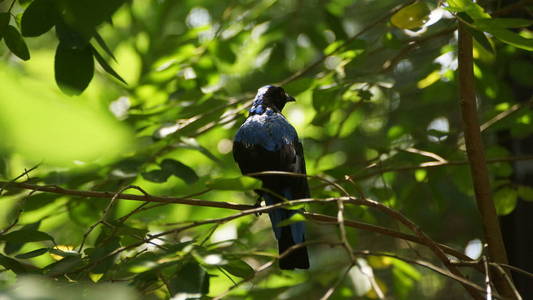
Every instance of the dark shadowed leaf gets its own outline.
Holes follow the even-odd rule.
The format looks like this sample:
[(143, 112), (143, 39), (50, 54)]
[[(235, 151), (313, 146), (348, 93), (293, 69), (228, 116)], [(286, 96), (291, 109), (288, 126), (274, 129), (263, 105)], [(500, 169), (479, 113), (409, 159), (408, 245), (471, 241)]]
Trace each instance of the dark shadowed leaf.
[(522, 199), (526, 201), (532, 201), (533, 203), (533, 188), (528, 186), (522, 186), (522, 185), (517, 188), (517, 190), (518, 196)]
[(2, 157), (0, 157), (0, 178), (6, 178), (7, 176), (7, 160), (6, 160)]
[(55, 4), (52, 0), (35, 0), (27, 7), (22, 16), (21, 21), (21, 32), (23, 36), (32, 37), (38, 36), (45, 33), (51, 29), (56, 23), (59, 16)]
[(302, 78), (295, 81), (289, 83), (284, 86), (285, 91), (291, 96), (295, 96), (305, 91), (311, 87), (314, 81), (312, 78)]
[(10, 14), (6, 12), (1, 12), (0, 15), (0, 41), (3, 37), (5, 29), (6, 30), (9, 23), (10, 18)]
[(30, 54), (26, 44), (22, 37), (16, 28), (10, 25), (9, 24), (3, 33), (4, 39), (6, 44), (10, 51), (18, 57), (23, 60), (30, 60)]
[(113, 53), (104, 40), (97, 31), (94, 36), (94, 38), (103, 50), (116, 62), (116, 59)]
[(232, 275), (242, 278), (248, 278), (253, 276), (255, 272), (253, 268), (251, 267), (245, 262), (241, 260), (233, 260), (235, 261), (230, 261), (230, 263), (226, 265), (222, 266), (222, 268)]
[(127, 84), (125, 80), (110, 66), (107, 62), (98, 52), (91, 44), (92, 51), (98, 63), (106, 72), (125, 84)]
[(44, 232), (33, 230), (24, 229), (22, 230), (14, 231), (1, 236), (0, 235), (0, 240), (3, 240), (7, 242), (18, 243), (23, 243), (40, 241), (44, 241), (48, 240), (51, 241), (55, 240), (48, 234)]
[(110, 19), (112, 15), (126, 0), (79, 0), (75, 1), (67, 0), (55, 0), (64, 13), (64, 17), (67, 23), (73, 28), (80, 32), (84, 37), (89, 38), (93, 36), (96, 31), (96, 27), (103, 22)]
[(477, 19), (474, 21), (474, 25), (481, 30), (495, 29), (502, 28), (514, 28), (527, 27), (533, 25), (533, 20), (522, 19), (516, 18), (485, 18), (483, 19)]
[(194, 170), (186, 165), (178, 161), (171, 159), (164, 159), (161, 164), (162, 171), (168, 173), (173, 174), (173, 175), (182, 179), (189, 184), (191, 184), (197, 181), (198, 177)]
[(36, 210), (49, 204), (55, 201), (58, 197), (57, 195), (45, 193), (40, 193), (42, 194), (35, 194), (25, 198), (23, 204), (23, 208), (25, 212)]
[(55, 76), (56, 82), (63, 92), (67, 94), (79, 94), (89, 85), (94, 73), (94, 63), (92, 51), (90, 47), (78, 48), (69, 47), (60, 42), (56, 50), (55, 59)]
[(0, 265), (1, 265), (5, 268), (12, 271), (17, 274), (26, 273), (27, 271), (25, 267), (19, 262), (18, 261), (4, 255), (0, 254)]
[(57, 22), (55, 28), (56, 34), (61, 44), (66, 47), (71, 48), (83, 48), (87, 46), (90, 40), (84, 36), (80, 33), (71, 27), (61, 20)]
[(80, 256), (70, 256), (62, 259), (49, 265), (44, 268), (45, 273), (49, 276), (56, 276), (62, 274), (71, 272), (83, 266), (83, 262)]
[(41, 248), (32, 251), (17, 255), (14, 257), (21, 259), (27, 259), (39, 256), (43, 254), (48, 252), (49, 248)]
[(207, 187), (214, 189), (221, 190), (231, 190), (244, 191), (253, 189), (257, 189), (261, 187), (261, 182), (257, 179), (251, 177), (245, 176), (234, 178), (224, 178), (216, 179), (206, 183)]
[(506, 29), (492, 29), (488, 30), (485, 30), (495, 36), (498, 39), (503, 42), (516, 47), (530, 51), (533, 51), (533, 39), (524, 37), (510, 30)]
[(332, 87), (334, 88), (322, 89), (318, 89), (313, 92), (313, 107), (319, 112), (330, 111), (334, 108), (333, 105), (335, 101), (333, 101), (338, 94), (339, 89), (336, 87)]
[(170, 174), (159, 169), (157, 170), (152, 170), (147, 172), (143, 172), (142, 175), (143, 178), (149, 181), (155, 182), (158, 183), (166, 182), (166, 181), (170, 175)]
[(208, 293), (209, 289), (209, 276), (200, 266), (196, 261), (189, 261), (182, 266), (173, 278), (170, 279), (169, 286), (170, 291), (172, 296), (181, 293), (194, 294), (198, 294), (198, 296), (193, 298), (189, 297), (188, 299), (199, 299), (202, 294)]

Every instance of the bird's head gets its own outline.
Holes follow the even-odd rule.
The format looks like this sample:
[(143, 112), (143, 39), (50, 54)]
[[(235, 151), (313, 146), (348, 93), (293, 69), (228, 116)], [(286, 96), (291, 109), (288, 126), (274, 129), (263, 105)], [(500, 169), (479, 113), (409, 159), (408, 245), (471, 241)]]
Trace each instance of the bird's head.
[(287, 94), (282, 87), (275, 86), (271, 85), (267, 85), (258, 89), (258, 91), (252, 104), (252, 108), (250, 110), (251, 113), (261, 114), (267, 107), (272, 109), (277, 112), (281, 112), (287, 102), (295, 101), (295, 99)]

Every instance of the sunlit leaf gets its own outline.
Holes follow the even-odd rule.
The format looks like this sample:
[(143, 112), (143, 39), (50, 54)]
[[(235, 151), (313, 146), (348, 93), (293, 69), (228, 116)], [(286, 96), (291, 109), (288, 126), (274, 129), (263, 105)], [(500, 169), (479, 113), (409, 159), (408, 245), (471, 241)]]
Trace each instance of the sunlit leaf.
[(459, 12), (464, 12), (468, 14), (471, 18), (475, 19), (490, 18), (490, 15), (485, 12), (483, 8), (476, 3), (470, 0), (447, 0), (449, 7), (452, 11)]
[[(286, 219), (277, 224), (278, 227), (281, 227), (300, 222), (306, 221), (306, 217), (299, 213), (297, 213), (293, 215), (288, 219)], [(289, 208), (294, 208), (292, 207), (286, 207)]]
[(391, 23), (395, 26), (402, 29), (413, 29), (421, 27), (429, 18), (430, 10), (425, 2), (421, 1), (416, 1), (416, 2), (401, 9), (397, 12), (391, 17)]
[(517, 191), (511, 188), (504, 188), (500, 189), (494, 193), (494, 200), (497, 214), (501, 216), (510, 214), (514, 210), (516, 206), (517, 198)]

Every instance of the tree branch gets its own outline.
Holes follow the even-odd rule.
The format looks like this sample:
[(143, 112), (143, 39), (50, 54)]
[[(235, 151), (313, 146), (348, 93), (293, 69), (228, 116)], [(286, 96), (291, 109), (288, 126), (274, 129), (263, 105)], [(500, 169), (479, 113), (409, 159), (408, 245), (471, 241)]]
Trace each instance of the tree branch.
[[(488, 254), (492, 261), (499, 263), (507, 263), (507, 257), (505, 248), (494, 203), (492, 199), (489, 175), (485, 159), (484, 147), (482, 141), (477, 113), (473, 70), (472, 43), (473, 43), (471, 34), (467, 30), (466, 25), (461, 22), (459, 24), (459, 36), (458, 47), (460, 100), (466, 148), (474, 187), (477, 205), (481, 216), (483, 227), (485, 240), (488, 245)], [(493, 272), (494, 276), (493, 280), (499, 292), (506, 297), (513, 297), (512, 290), (503, 277), (497, 273)]]

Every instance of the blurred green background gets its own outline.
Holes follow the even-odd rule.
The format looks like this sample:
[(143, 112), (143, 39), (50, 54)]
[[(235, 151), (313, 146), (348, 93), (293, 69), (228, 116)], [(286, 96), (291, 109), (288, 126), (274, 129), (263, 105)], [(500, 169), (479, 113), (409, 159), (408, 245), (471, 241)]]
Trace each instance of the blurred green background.
[[(247, 108), (258, 87), (268, 84), (281, 84), (297, 101), (288, 105), (283, 113), (296, 128), (304, 146), (308, 173), (336, 181), (354, 196), (367, 196), (405, 214), (434, 239), (478, 259), (481, 254), (482, 231), (465, 154), (458, 99), (456, 30), (458, 20), (469, 23), (474, 37), (474, 65), (480, 121), (488, 127), (483, 131), (497, 210), (511, 221), (503, 223), (511, 263), (520, 265), (526, 255), (527, 216), (532, 216), (533, 189), (528, 186), (529, 170), (522, 167), (530, 154), (531, 120), (533, 49), (529, 6), (505, 11), (514, 1), (480, 1), (481, 7), (494, 16), (514, 19), (491, 19), (469, 1), (419, 2), (330, 0), (132, 1), (0, 0), (0, 27), (3, 39), (0, 46), (0, 179), (7, 182), (39, 163), (37, 168), (18, 180), (33, 184), (54, 185), (69, 189), (118, 192), (123, 186), (136, 185), (153, 195), (179, 197), (189, 195), (206, 200), (253, 204), (256, 197), (250, 190), (205, 190), (208, 183), (219, 178), (235, 178), (241, 175), (231, 155), (233, 135), (247, 116)], [(372, 282), (390, 299), (460, 299), (468, 297), (460, 284), (423, 267), (386, 257), (357, 257), (358, 265), (342, 277), (350, 261), (343, 248), (320, 244), (310, 246), (311, 270), (283, 273), (275, 265), (257, 274), (254, 270), (278, 254), (267, 216), (245, 216), (223, 224), (201, 226), (166, 236), (109, 257), (113, 251), (140, 241), (145, 237), (195, 221), (232, 215), (236, 211), (198, 206), (149, 204), (130, 216), (141, 202), (118, 200), (103, 219), (102, 215), (111, 200), (17, 189), (2, 183), (0, 220), (2, 251), (0, 258), (0, 294), (15, 299), (35, 299), (21, 291), (30, 289), (46, 299), (69, 299), (61, 284), (75, 294), (91, 291), (85, 298), (94, 300), (110, 290), (124, 299), (190, 299), (216, 297), (247, 276), (254, 278), (232, 291), (226, 299), (318, 299), (340, 280), (330, 299), (378, 298)], [(366, 231), (347, 228), (347, 237), (354, 250), (380, 251), (439, 264), (429, 251), (420, 245)], [(370, 208), (346, 206), (345, 218), (405, 231), (396, 221)], [(339, 242), (338, 226), (307, 221), (307, 240)], [(318, 198), (341, 196), (337, 190), (311, 178), (312, 196)], [(306, 205), (308, 211), (336, 216), (337, 205)], [(77, 253), (88, 227), (105, 218), (87, 237), (83, 251)], [(466, 267), (470, 279), (481, 284), (484, 276)], [(51, 283), (26, 274), (42, 274), (56, 281)], [(427, 167), (427, 162), (440, 162), (441, 166)]]

